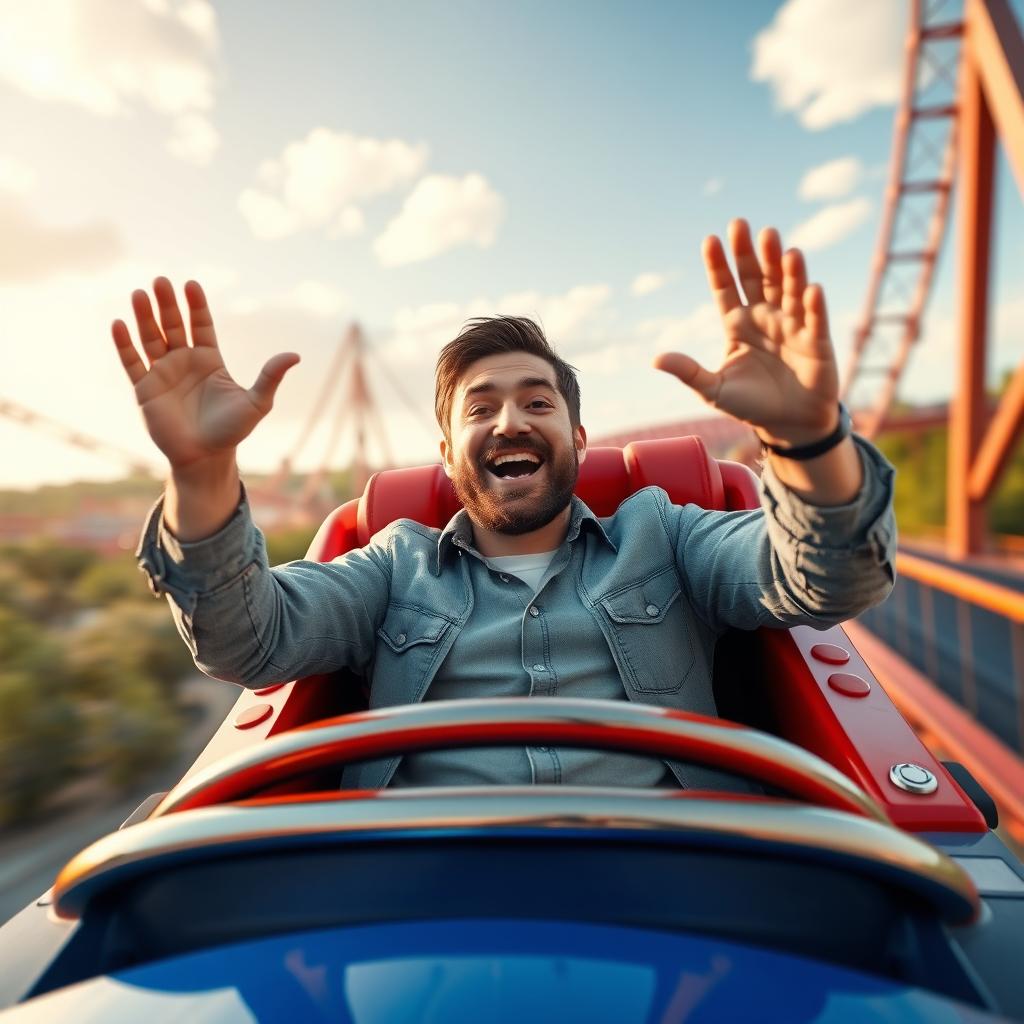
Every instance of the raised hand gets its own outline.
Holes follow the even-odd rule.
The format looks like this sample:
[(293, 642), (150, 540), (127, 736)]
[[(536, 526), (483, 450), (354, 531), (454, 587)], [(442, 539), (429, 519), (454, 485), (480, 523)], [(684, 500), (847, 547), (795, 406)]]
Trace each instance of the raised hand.
[(163, 277), (155, 279), (153, 287), (161, 322), (157, 323), (147, 292), (140, 290), (133, 292), (132, 305), (147, 366), (133, 344), (127, 325), (119, 319), (112, 324), (112, 335), (122, 363), (132, 384), (149, 433), (175, 470), (188, 469), (219, 458), (228, 457), (272, 407), (274, 395), (287, 370), (300, 361), (297, 353), (280, 353), (267, 361), (253, 387), (247, 390), (235, 382), (226, 369), (216, 339), (212, 318), (202, 287), (192, 280), (184, 285), (188, 305), (192, 345), (189, 341), (171, 282)]
[(783, 255), (778, 232), (771, 227), (760, 232), (760, 259), (756, 255), (747, 223), (739, 218), (729, 225), (729, 238), (746, 301), (743, 301), (720, 240), (714, 235), (706, 239), (702, 250), (710, 288), (721, 315), (726, 338), (724, 361), (717, 371), (710, 371), (686, 353), (661, 353), (653, 365), (679, 378), (711, 405), (755, 427), (764, 441), (802, 446), (828, 435), (838, 421), (838, 372), (830, 338), (823, 290), (817, 285), (808, 285), (806, 266), (800, 250), (792, 249)]

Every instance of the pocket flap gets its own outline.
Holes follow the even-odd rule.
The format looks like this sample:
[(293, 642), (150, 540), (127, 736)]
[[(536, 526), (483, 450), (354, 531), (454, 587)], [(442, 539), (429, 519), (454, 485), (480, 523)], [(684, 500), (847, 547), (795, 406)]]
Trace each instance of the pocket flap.
[(452, 624), (451, 620), (416, 607), (393, 604), (389, 608), (383, 623), (378, 630), (378, 634), (390, 648), (399, 653), (419, 644), (436, 643)]
[(603, 599), (601, 603), (614, 621), (621, 623), (660, 623), (664, 618), (665, 614), (681, 593), (681, 586), (674, 567), (668, 567), (652, 577), (638, 582)]

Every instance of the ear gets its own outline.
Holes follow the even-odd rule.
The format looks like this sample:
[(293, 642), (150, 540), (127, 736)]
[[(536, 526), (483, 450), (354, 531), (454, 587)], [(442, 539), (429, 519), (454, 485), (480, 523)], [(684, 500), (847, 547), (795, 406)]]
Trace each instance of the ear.
[(451, 478), (453, 474), (453, 467), (450, 458), (450, 449), (447, 441), (442, 438), (439, 444), (439, 448), (442, 466), (446, 475)]
[(576, 449), (578, 458), (578, 463), (582, 464), (585, 460), (587, 452), (587, 436), (585, 428), (581, 424), (574, 432), (574, 445)]

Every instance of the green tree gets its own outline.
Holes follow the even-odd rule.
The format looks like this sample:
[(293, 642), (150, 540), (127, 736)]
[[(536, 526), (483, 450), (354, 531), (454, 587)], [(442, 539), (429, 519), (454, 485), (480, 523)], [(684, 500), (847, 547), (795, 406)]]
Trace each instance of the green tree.
[(38, 626), (9, 608), (0, 608), (0, 705), (4, 710), (0, 723), (0, 823), (9, 823), (29, 817), (39, 809), (47, 798), (70, 777), (81, 749), (80, 716), (73, 698), (70, 678), (61, 647)]

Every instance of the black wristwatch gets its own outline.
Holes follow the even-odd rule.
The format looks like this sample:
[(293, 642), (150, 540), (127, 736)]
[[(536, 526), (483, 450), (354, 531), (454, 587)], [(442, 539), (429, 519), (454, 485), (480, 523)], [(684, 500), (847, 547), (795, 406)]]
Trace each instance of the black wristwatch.
[(793, 447), (786, 447), (770, 444), (762, 440), (762, 451), (769, 451), (778, 456), (799, 461), (805, 461), (824, 454), (836, 446), (852, 432), (852, 419), (846, 407), (840, 402), (838, 407), (839, 411), (839, 422), (834, 431), (826, 437), (818, 441), (805, 445)]

